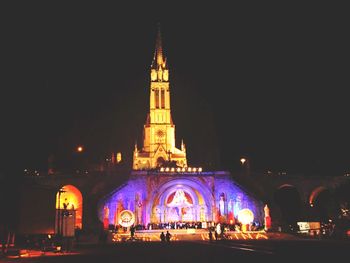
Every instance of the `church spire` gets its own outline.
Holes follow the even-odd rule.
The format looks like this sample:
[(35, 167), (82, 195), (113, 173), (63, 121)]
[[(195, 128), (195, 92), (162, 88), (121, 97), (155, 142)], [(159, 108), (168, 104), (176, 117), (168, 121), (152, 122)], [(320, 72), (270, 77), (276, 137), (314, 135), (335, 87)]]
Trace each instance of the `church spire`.
[(163, 62), (164, 64), (163, 57), (162, 41), (161, 36), (160, 23), (158, 23), (157, 33), (156, 44), (155, 57), (157, 64), (157, 68), (162, 67), (163, 67)]
[[(176, 165), (180, 167), (187, 167), (186, 152), (176, 148), (175, 143), (175, 125), (171, 117), (170, 96), (169, 70), (163, 50), (161, 33), (159, 23), (156, 32), (155, 50), (150, 70), (151, 76), (150, 89), (149, 112), (147, 115), (147, 120), (144, 126), (143, 141), (143, 147), (138, 151), (136, 143), (133, 156), (133, 169), (152, 169), (164, 165), (164, 161), (176, 162)], [(185, 149), (185, 144), (182, 142), (182, 149)]]
[(162, 82), (164, 81), (168, 81), (169, 77), (169, 72), (167, 66), (167, 61), (163, 53), (162, 40), (160, 26), (158, 22), (156, 41), (156, 43), (154, 55), (151, 67), (151, 80), (154, 81)]
[(134, 151), (134, 156), (136, 156), (137, 158), (138, 154), (138, 150), (137, 143), (135, 140)]

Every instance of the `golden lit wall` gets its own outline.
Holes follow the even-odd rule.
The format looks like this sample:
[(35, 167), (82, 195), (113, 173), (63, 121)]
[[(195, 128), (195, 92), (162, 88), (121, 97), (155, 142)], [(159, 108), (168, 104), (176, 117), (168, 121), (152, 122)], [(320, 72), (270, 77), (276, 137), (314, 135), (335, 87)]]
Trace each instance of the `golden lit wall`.
[(76, 211), (76, 221), (75, 226), (81, 228), (82, 228), (82, 222), (83, 204), (83, 200), (81, 192), (75, 187), (72, 185), (67, 185), (60, 188), (65, 192), (62, 192), (60, 196), (58, 191), (56, 197), (56, 209), (62, 209), (64, 208), (64, 204), (65, 202), (68, 204), (67, 209), (70, 210), (72, 209)]

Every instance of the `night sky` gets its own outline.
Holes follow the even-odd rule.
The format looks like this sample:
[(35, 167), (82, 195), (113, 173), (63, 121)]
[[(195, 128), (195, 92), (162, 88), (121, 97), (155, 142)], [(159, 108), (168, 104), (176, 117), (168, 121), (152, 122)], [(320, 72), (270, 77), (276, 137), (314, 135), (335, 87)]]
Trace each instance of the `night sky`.
[(267, 170), (309, 174), (340, 175), (350, 170), (350, 135), (349, 98), (346, 94), (349, 87), (349, 64), (348, 17), (343, 6), (293, 5), (271, 5), (250, 3), (245, 6), (206, 6), (201, 2), (200, 6), (140, 6), (135, 3), (131, 6), (93, 4), (93, 5), (67, 3), (54, 5), (27, 3), (23, 2), (1, 7), (2, 13), (1, 33), (3, 70), (1, 80), (0, 172), (22, 171), (24, 168), (46, 170), (48, 155), (53, 154), (58, 162), (72, 157), (75, 147), (80, 144), (86, 147), (86, 154), (91, 161), (102, 159), (110, 153), (121, 151), (125, 161), (130, 163), (135, 140), (142, 147), (142, 132), (149, 106), (149, 70), (154, 51), (157, 22), (161, 23), (163, 45), (170, 69), (172, 115), (176, 128), (177, 148), (183, 138), (186, 144), (189, 165), (238, 170), (241, 155), (249, 158), (252, 170), (261, 171)]

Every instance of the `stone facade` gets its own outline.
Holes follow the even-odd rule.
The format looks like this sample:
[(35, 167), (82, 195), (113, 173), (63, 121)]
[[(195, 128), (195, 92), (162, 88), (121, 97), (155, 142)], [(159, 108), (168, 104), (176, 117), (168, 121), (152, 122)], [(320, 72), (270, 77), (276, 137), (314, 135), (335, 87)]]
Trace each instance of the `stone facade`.
[(239, 211), (247, 208), (251, 210), (255, 216), (255, 221), (263, 224), (263, 203), (254, 197), (232, 180), (231, 175), (227, 172), (220, 171), (212, 172), (190, 173), (168, 173), (153, 171), (133, 171), (128, 181), (123, 185), (108, 195), (100, 201), (98, 207), (100, 221), (105, 220), (105, 208), (107, 207), (109, 212), (108, 217), (109, 224), (114, 225), (118, 225), (118, 215), (123, 210), (129, 210), (134, 212), (137, 224), (143, 225), (174, 222), (220, 222), (231, 223), (235, 222)]

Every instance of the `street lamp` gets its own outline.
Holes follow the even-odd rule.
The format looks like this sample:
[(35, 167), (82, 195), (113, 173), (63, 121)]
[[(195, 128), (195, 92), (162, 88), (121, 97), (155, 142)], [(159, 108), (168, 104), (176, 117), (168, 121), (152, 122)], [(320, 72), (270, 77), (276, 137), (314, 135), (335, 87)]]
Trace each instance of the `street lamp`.
[(74, 168), (76, 173), (82, 173), (84, 169), (85, 170), (86, 170), (85, 163), (86, 154), (85, 151), (85, 147), (82, 145), (78, 145), (75, 149), (74, 153), (75, 157), (74, 166), (75, 166)]
[(79, 146), (76, 148), (77, 152), (83, 152), (84, 150), (83, 146)]
[(241, 169), (244, 169), (244, 174), (247, 176), (251, 175), (250, 174), (250, 163), (248, 159), (243, 157), (240, 160), (241, 163), (243, 168)]
[(57, 229), (58, 235), (60, 235), (61, 237), (62, 231), (62, 222), (61, 209), (60, 205), (61, 201), (61, 194), (65, 192), (66, 192), (62, 187), (60, 190), (59, 188), (58, 195), (58, 222)]

